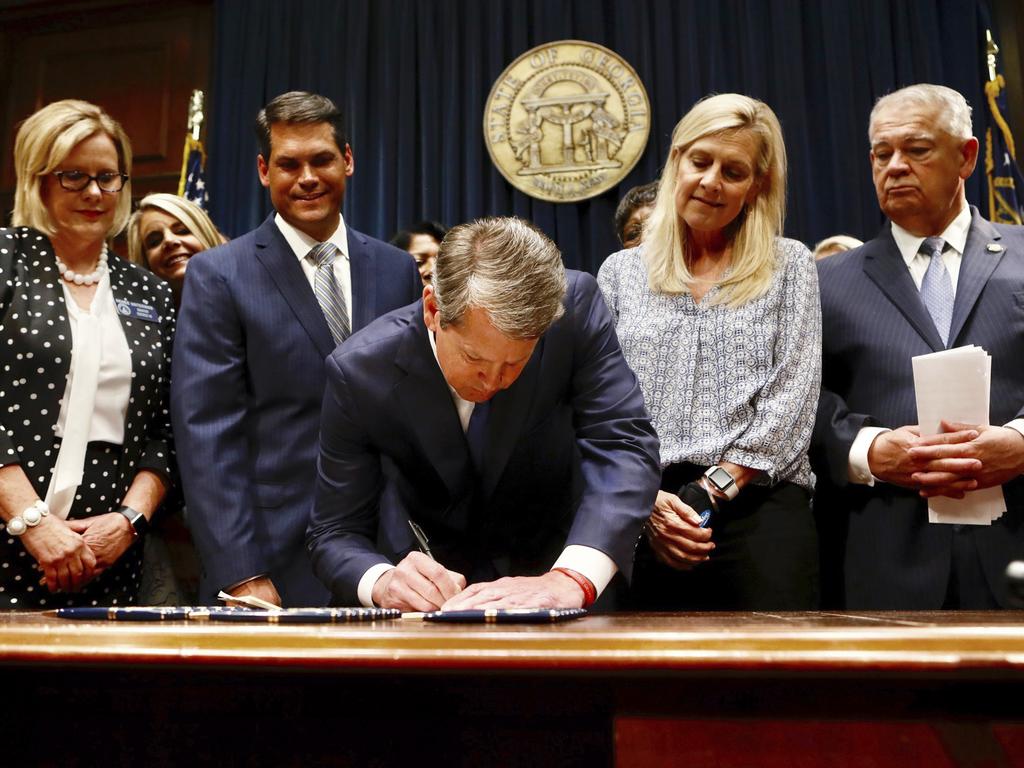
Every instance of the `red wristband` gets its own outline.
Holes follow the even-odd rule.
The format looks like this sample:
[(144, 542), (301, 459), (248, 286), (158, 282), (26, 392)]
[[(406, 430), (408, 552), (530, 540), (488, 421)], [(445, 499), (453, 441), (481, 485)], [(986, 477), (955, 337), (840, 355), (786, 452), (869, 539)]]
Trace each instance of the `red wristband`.
[(553, 567), (551, 572), (558, 572), (567, 576), (577, 583), (584, 593), (584, 597), (583, 608), (588, 608), (593, 605), (597, 597), (596, 587), (589, 579), (579, 572), (563, 567)]

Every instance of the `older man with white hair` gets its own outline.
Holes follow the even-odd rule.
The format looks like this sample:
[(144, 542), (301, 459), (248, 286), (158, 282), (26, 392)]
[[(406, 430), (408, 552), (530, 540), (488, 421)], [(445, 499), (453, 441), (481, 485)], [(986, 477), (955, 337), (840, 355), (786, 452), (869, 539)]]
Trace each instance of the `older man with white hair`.
[[(889, 219), (879, 236), (861, 247), (818, 262), (823, 316), (823, 386), (812, 448), (819, 479), (816, 509), (825, 526), (840, 529), (845, 606), (854, 609), (992, 609), (1008, 604), (1004, 573), (1007, 563), (1024, 555), (1024, 252), (1024, 230), (991, 224), (966, 202), (964, 184), (975, 169), (980, 142), (972, 135), (970, 108), (961, 94), (947, 87), (923, 84), (904, 88), (879, 99), (871, 114), (869, 133), (872, 174), (880, 207)], [(919, 436), (911, 357), (969, 344), (983, 346), (992, 356), (990, 420), (983, 424), (945, 424), (942, 435)], [(925, 499), (938, 494), (961, 498), (966, 491), (1002, 485), (1008, 511), (990, 526), (930, 524)]]

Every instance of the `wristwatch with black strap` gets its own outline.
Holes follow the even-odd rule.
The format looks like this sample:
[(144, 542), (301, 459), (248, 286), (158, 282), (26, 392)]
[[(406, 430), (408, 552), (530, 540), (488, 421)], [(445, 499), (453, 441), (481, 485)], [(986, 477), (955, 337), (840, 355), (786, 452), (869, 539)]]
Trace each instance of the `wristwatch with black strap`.
[(122, 505), (114, 511), (126, 517), (131, 525), (135, 537), (141, 537), (148, 532), (150, 523), (144, 514), (128, 506)]

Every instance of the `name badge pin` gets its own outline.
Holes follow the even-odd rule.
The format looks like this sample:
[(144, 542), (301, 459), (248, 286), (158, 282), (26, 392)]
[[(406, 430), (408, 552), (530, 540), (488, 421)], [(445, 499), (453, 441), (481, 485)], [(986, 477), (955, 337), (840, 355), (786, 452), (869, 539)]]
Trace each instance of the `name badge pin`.
[(125, 317), (129, 317), (147, 322), (156, 323), (160, 321), (160, 316), (154, 308), (146, 304), (129, 301), (125, 299), (117, 299), (115, 305), (118, 313)]

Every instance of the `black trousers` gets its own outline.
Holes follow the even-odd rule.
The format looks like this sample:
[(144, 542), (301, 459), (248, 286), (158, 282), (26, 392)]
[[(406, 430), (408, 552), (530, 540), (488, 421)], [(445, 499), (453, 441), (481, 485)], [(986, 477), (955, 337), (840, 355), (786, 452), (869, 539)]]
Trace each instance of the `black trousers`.
[[(632, 610), (665, 611), (759, 610), (816, 610), (819, 606), (819, 570), (817, 534), (810, 508), (810, 493), (805, 489), (788, 481), (771, 487), (747, 485), (735, 500), (723, 503), (711, 521), (712, 539), (717, 546), (708, 560), (688, 570), (676, 570), (656, 560), (645, 536), (641, 537), (637, 548), (629, 604)], [(676, 494), (682, 485), (699, 477), (706, 468), (688, 464), (676, 464), (665, 468), (661, 488)]]
[(975, 536), (978, 526), (954, 525), (951, 569), (947, 592), (942, 609), (976, 610), (998, 609), (1000, 606), (988, 584), (977, 547)]

